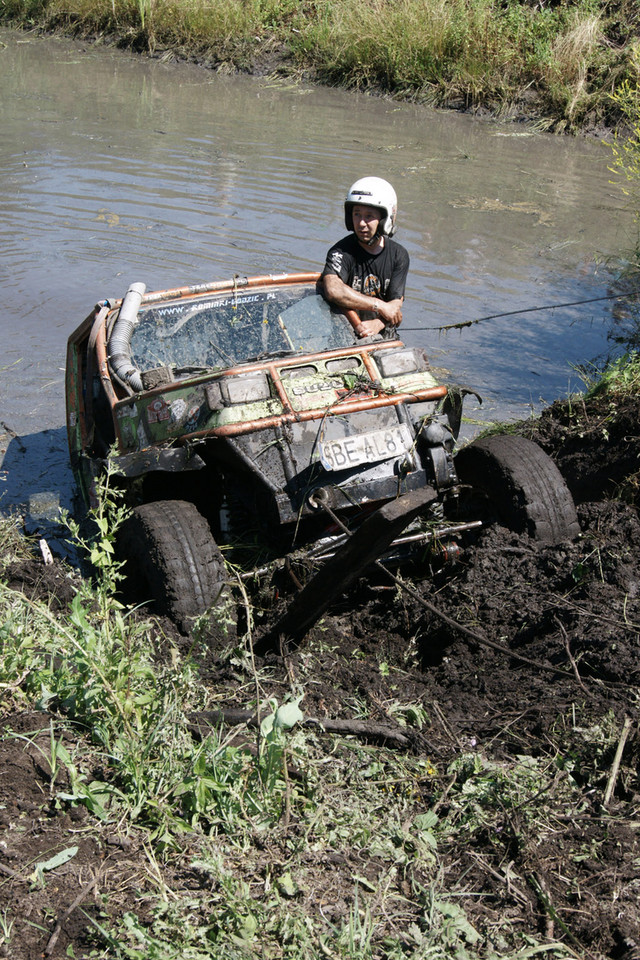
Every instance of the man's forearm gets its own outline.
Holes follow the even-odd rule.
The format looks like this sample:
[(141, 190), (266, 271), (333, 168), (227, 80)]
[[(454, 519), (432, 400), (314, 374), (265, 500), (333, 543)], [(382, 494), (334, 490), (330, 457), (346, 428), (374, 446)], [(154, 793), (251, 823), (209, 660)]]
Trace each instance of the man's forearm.
[(402, 319), (402, 298), (388, 302), (379, 298), (370, 296), (354, 290), (335, 275), (328, 275), (323, 278), (323, 287), (326, 298), (332, 303), (343, 309), (352, 309), (371, 312), (386, 324), (398, 326)]
[(341, 308), (377, 312), (384, 303), (380, 299), (358, 292), (346, 284), (336, 275), (328, 275), (323, 278), (324, 292), (327, 299), (332, 303)]

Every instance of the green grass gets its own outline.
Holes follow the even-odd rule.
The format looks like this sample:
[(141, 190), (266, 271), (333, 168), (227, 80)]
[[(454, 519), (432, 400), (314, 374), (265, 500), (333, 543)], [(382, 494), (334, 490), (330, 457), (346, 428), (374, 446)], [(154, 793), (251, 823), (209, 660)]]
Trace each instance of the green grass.
[(621, 119), (620, 109), (611, 95), (625, 82), (637, 85), (639, 76), (638, 43), (640, 20), (634, 0), (563, 0), (542, 4), (522, 0), (288, 0), (2, 0), (0, 21), (109, 38), (147, 52), (166, 50), (219, 67), (245, 69), (266, 62), (274, 69), (293, 74), (309, 73), (321, 81), (433, 103), (489, 108), (499, 114), (519, 106), (557, 129), (578, 129), (587, 122)]
[(619, 357), (608, 363), (606, 367), (591, 379), (585, 376), (587, 389), (586, 398), (598, 395), (608, 394), (611, 398), (621, 398), (627, 395), (637, 395), (640, 390), (640, 353), (634, 352)]

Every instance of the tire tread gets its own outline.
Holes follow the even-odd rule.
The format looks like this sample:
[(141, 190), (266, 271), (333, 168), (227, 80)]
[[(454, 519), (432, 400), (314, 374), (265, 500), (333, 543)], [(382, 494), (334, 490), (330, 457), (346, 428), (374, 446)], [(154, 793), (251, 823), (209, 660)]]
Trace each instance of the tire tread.
[(207, 521), (190, 501), (168, 500), (151, 502), (137, 506), (123, 529), (120, 543), (121, 551), (129, 562), (136, 565), (134, 572), (145, 583), (153, 600), (166, 610), (178, 625), (185, 627), (190, 619), (201, 614), (218, 599), (225, 585), (225, 568), (222, 556), (214, 540)]
[(532, 441), (520, 436), (506, 434), (482, 438), (462, 449), (456, 457), (456, 466), (460, 479), (474, 487), (480, 487), (495, 504), (499, 517), (518, 532), (526, 532), (538, 541), (552, 543), (575, 538), (580, 530), (573, 498), (557, 466), (541, 448)]

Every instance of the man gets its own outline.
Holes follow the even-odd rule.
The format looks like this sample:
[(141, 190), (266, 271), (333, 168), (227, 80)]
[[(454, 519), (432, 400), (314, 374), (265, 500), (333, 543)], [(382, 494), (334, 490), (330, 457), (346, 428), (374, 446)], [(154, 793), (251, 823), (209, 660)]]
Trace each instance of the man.
[(359, 337), (371, 336), (388, 329), (390, 334), (401, 322), (406, 279), (409, 266), (409, 256), (405, 248), (390, 238), (394, 234), (397, 208), (397, 196), (392, 186), (385, 180), (375, 177), (366, 177), (354, 182), (345, 199), (345, 224), (350, 233), (329, 249), (321, 279), (324, 295), (327, 300), (347, 313)]

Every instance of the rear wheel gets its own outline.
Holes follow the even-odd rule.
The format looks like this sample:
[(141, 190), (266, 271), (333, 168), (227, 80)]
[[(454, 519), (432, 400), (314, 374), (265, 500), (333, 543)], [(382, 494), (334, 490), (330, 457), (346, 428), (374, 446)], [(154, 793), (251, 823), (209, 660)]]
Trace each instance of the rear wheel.
[(123, 527), (119, 540), (119, 553), (125, 561), (126, 590), (139, 601), (151, 600), (158, 609), (167, 614), (183, 629), (187, 629), (191, 618), (199, 616), (223, 597), (225, 584), (225, 566), (221, 553), (212, 536), (208, 523), (192, 503), (185, 501), (169, 500), (152, 502), (138, 506)]
[(580, 531), (574, 502), (563, 478), (554, 462), (537, 444), (523, 437), (512, 435), (497, 435), (474, 441), (457, 453), (455, 464), (459, 479), (472, 488), (473, 495), (480, 494), (486, 518), (496, 520), (518, 533), (524, 533), (541, 542), (556, 543), (576, 537)]

